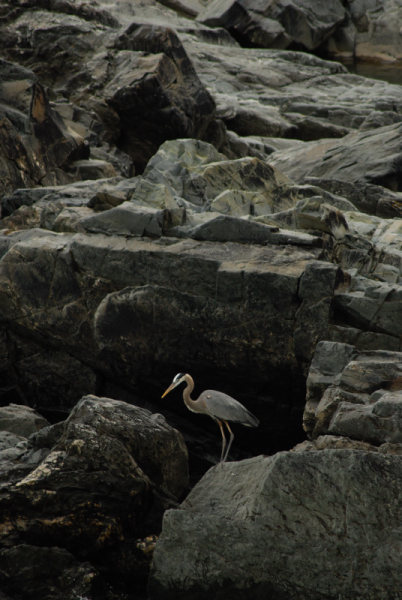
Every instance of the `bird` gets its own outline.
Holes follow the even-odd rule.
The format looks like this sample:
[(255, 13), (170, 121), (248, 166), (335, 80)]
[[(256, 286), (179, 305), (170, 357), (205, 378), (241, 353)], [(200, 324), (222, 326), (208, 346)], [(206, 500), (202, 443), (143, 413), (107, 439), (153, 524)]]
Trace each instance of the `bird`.
[[(187, 384), (183, 391), (183, 400), (188, 409), (193, 412), (208, 415), (219, 425), (222, 436), (222, 448), (220, 464), (225, 462), (234, 438), (234, 435), (229, 425), (228, 421), (239, 423), (251, 427), (257, 427), (260, 421), (238, 401), (226, 394), (215, 390), (204, 390), (196, 401), (191, 398), (191, 393), (194, 388), (194, 381), (189, 374), (179, 373), (174, 378), (171, 384), (162, 395), (163, 399), (169, 392), (182, 383)], [(230, 435), (230, 439), (228, 444), (224, 433), (223, 422), (226, 426)]]

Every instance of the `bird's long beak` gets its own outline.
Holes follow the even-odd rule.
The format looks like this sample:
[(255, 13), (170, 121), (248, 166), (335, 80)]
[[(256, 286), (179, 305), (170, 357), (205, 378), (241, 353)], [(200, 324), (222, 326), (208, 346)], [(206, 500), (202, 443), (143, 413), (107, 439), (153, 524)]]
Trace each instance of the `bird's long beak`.
[(170, 391), (176, 387), (177, 383), (172, 383), (166, 390), (161, 397), (162, 398), (167, 395)]

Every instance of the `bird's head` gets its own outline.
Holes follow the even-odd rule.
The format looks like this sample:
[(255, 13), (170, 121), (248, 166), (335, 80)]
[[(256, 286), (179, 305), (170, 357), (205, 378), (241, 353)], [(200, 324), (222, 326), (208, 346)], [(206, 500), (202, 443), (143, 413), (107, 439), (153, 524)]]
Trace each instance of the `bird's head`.
[(171, 384), (162, 395), (162, 398), (166, 395), (177, 386), (181, 383), (186, 381), (185, 377), (187, 376), (183, 373), (178, 373), (174, 378)]

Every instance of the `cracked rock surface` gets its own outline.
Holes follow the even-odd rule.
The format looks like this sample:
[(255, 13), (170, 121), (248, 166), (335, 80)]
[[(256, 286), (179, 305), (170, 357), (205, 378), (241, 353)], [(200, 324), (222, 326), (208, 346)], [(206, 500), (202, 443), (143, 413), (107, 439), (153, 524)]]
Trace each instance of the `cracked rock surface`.
[[(402, 176), (402, 87), (350, 74), (344, 65), (315, 56), (400, 56), (399, 7), (395, 0), (345, 3), (340, 2), (219, 0), (107, 1), (15, 0), (0, 7), (0, 595), (9, 599), (56, 600), (140, 600), (149, 599), (206, 598), (275, 598), (279, 600), (396, 600), (401, 589), (400, 514), (402, 434)], [(160, 397), (176, 373), (189, 372), (195, 378), (195, 398), (205, 388), (223, 391), (244, 404), (261, 422), (256, 430), (233, 425), (235, 437), (228, 463), (216, 466), (222, 442), (216, 422), (188, 412), (177, 390), (164, 400)]]

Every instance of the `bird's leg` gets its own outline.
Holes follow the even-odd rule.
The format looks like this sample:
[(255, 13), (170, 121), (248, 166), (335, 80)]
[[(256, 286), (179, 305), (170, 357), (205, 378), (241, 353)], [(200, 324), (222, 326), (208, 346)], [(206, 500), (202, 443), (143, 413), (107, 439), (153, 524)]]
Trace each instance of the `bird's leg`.
[(220, 463), (224, 462), (223, 458), (226, 445), (226, 437), (225, 437), (223, 428), (222, 423), (220, 420), (217, 420), (217, 422), (220, 428), (222, 436), (222, 447), (221, 458)]
[(225, 462), (228, 456), (230, 448), (234, 438), (234, 435), (230, 428), (230, 427), (227, 421), (224, 421), (225, 424), (230, 434), (230, 438), (229, 442), (224, 458), (222, 462)]

